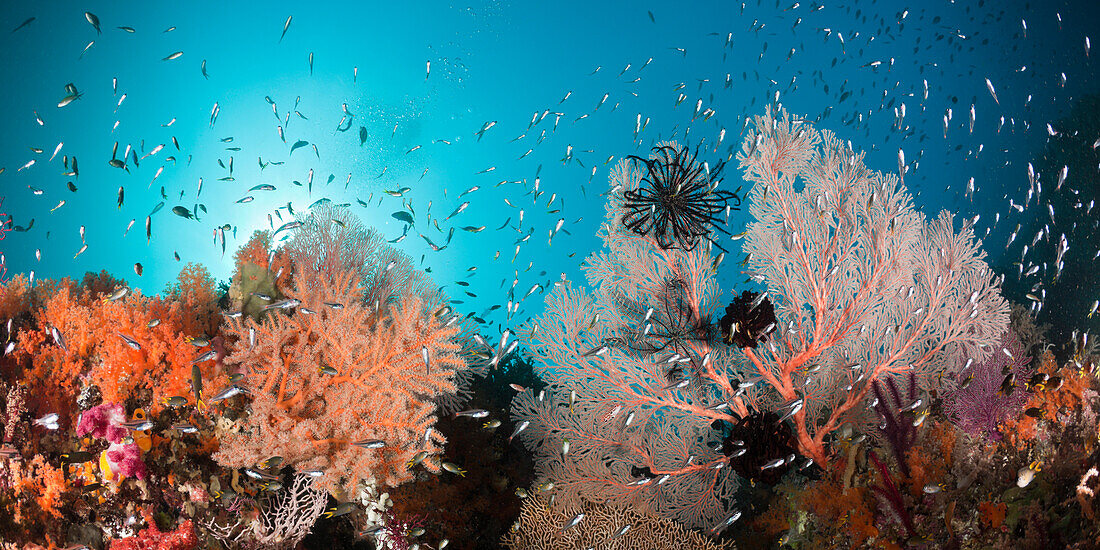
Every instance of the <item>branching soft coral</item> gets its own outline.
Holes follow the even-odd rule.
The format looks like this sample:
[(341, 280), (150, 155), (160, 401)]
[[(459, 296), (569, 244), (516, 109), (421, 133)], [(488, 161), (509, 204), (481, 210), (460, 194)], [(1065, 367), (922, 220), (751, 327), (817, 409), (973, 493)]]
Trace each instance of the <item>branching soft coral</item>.
[(216, 294), (216, 282), (205, 267), (199, 264), (189, 263), (178, 274), (176, 285), (172, 287), (168, 295), (172, 299), (179, 301), (186, 315), (181, 316), (181, 330), (184, 334), (196, 337), (203, 335), (213, 335), (221, 321), (221, 317), (217, 304), (219, 298)]
[[(82, 305), (75, 289), (66, 283), (58, 286), (46, 299), (41, 309), (37, 311), (33, 328), (18, 331), (16, 348), (11, 356), (24, 367), (24, 378), (28, 384), (28, 389), (44, 412), (56, 412), (62, 415), (62, 422), (68, 422), (68, 412), (73, 405), (71, 397), (79, 391), (79, 376), (87, 371), (90, 357), (100, 336), (98, 323), (89, 307)], [(53, 335), (55, 331), (61, 338), (60, 343)]]
[(821, 526), (846, 533), (852, 548), (860, 547), (869, 538), (879, 536), (879, 530), (874, 526), (875, 520), (873, 498), (869, 489), (865, 487), (844, 487), (840, 480), (830, 474), (824, 479), (809, 486), (800, 496), (800, 506), (819, 518)]
[[(126, 402), (140, 387), (151, 392), (150, 408), (154, 413), (162, 408), (164, 398), (178, 395), (188, 397), (191, 374), (191, 362), (198, 353), (198, 348), (187, 343), (183, 327), (185, 314), (181, 303), (145, 297), (136, 291), (124, 299), (114, 302), (101, 302), (93, 306), (93, 312), (98, 322), (96, 333), (99, 337), (95, 360), (89, 372), (90, 381), (98, 385), (106, 402)], [(137, 341), (139, 348), (129, 344), (127, 338)]]
[[(63, 470), (50, 465), (42, 455), (38, 455), (26, 462), (8, 461), (11, 474), (11, 485), (17, 498), (22, 502), (33, 501), (42, 512), (60, 519), (63, 493), (67, 490), (68, 486)], [(14, 513), (15, 522), (36, 521), (41, 518), (26, 515), (28, 510), (21, 503), (16, 502)]]
[[(283, 463), (301, 470), (324, 469), (321, 486), (338, 496), (352, 493), (360, 479), (372, 477), (392, 487), (411, 477), (404, 463), (421, 449), (438, 455), (444, 437), (427, 431), (434, 423), (432, 396), (454, 391), (453, 372), (463, 366), (458, 354), (460, 346), (452, 340), (458, 330), (456, 326), (447, 327), (435, 316), (423, 315), (421, 302), (414, 296), (379, 312), (363, 304), (358, 272), (344, 270), (323, 278), (308, 279), (309, 272), (296, 274), (294, 287), (286, 293), (301, 303), (296, 313), (269, 315), (260, 324), (247, 317), (231, 319), (223, 332), (237, 344), (224, 363), (246, 367), (253, 400), (244, 433), (226, 433), (214, 458), (227, 467), (251, 466), (271, 456), (283, 456)], [(366, 449), (351, 444), (365, 440), (384, 441), (384, 448)], [(438, 464), (431, 459), (422, 463), (432, 471), (438, 471)], [(255, 331), (255, 345), (250, 345), (250, 331)], [(428, 365), (421, 356), (427, 352)]]
[(14, 318), (29, 310), (31, 306), (30, 297), (30, 288), (27, 278), (21, 274), (16, 274), (9, 280), (0, 285), (0, 320), (6, 321), (6, 319)]
[(914, 497), (921, 497), (926, 484), (937, 484), (942, 482), (946, 473), (952, 466), (955, 447), (957, 440), (957, 428), (949, 422), (936, 422), (927, 425), (919, 445), (911, 446), (905, 456), (908, 474), (903, 481), (907, 481), (910, 492)]
[(81, 414), (76, 430), (78, 436), (90, 435), (96, 438), (105, 439), (112, 443), (117, 443), (127, 434), (127, 430), (120, 425), (126, 421), (125, 411), (122, 406), (116, 403), (103, 403), (88, 410)]
[(26, 367), (24, 375), (43, 412), (57, 412), (66, 418), (82, 382), (89, 382), (98, 386), (105, 401), (122, 403), (142, 390), (148, 392), (149, 406), (154, 414), (162, 408), (164, 397), (190, 395), (191, 362), (200, 349), (187, 344), (183, 327), (189, 315), (184, 304), (177, 300), (145, 297), (138, 290), (117, 301), (89, 300), (87, 292), (78, 296), (72, 287), (60, 286), (36, 313), (36, 323), (33, 329), (20, 331), (14, 358)]
[(113, 479), (118, 475), (125, 477), (132, 477), (143, 480), (147, 478), (146, 466), (141, 457), (141, 451), (136, 443), (123, 444), (114, 442), (106, 452), (106, 458), (111, 473), (109, 477)]

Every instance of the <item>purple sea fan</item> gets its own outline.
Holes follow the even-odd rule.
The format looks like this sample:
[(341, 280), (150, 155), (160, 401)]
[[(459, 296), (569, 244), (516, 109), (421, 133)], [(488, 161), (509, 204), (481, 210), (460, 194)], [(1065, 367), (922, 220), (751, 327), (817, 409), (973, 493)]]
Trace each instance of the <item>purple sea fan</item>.
[[(1010, 418), (1018, 416), (1030, 397), (1025, 387), (1032, 370), (1027, 368), (1030, 359), (1018, 337), (1010, 329), (1002, 335), (1000, 342), (988, 359), (981, 363), (973, 363), (958, 374), (958, 389), (945, 397), (945, 405), (950, 416), (959, 427), (972, 435), (984, 434), (996, 440), (1000, 439), (998, 424)], [(1014, 376), (1012, 393), (1002, 390), (1010, 371)]]

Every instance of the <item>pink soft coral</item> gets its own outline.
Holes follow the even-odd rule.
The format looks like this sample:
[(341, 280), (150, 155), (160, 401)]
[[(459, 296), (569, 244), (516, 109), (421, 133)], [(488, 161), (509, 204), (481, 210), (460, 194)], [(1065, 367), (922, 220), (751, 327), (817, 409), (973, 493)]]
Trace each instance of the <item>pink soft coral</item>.
[(82, 436), (90, 433), (94, 438), (106, 439), (112, 443), (119, 443), (128, 431), (120, 425), (127, 420), (122, 405), (115, 403), (104, 403), (84, 412), (80, 417), (77, 428), (77, 435)]
[(133, 477), (143, 480), (147, 478), (146, 466), (142, 460), (140, 450), (136, 443), (125, 444), (117, 443), (113, 443), (109, 448), (107, 452), (107, 458), (112, 472), (117, 472), (123, 476), (128, 477)]

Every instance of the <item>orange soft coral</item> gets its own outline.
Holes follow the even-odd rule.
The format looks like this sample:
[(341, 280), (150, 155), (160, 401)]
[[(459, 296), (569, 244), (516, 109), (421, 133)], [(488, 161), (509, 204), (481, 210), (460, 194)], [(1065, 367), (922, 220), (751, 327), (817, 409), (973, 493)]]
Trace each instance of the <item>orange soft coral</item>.
[[(377, 312), (361, 303), (362, 290), (357, 272), (345, 271), (332, 278), (325, 277), (306, 283), (304, 277), (295, 277), (295, 287), (287, 295), (302, 302), (294, 315), (273, 314), (258, 323), (247, 317), (231, 319), (224, 330), (236, 347), (224, 362), (229, 365), (241, 365), (248, 369), (248, 384), (252, 393), (251, 411), (243, 433), (226, 433), (214, 458), (227, 467), (244, 467), (276, 455), (300, 470), (324, 469), (321, 485), (334, 494), (349, 494), (361, 478), (374, 477), (382, 484), (394, 486), (412, 477), (404, 463), (420, 450), (439, 455), (444, 438), (436, 432), (429, 436), (427, 431), (434, 423), (434, 395), (454, 391), (453, 372), (464, 366), (458, 355), (459, 345), (453, 341), (458, 326), (445, 327), (437, 317), (423, 314), (418, 297), (408, 297), (396, 307)], [(367, 449), (351, 445), (362, 440), (384, 441), (384, 449)], [(438, 464), (430, 460), (422, 463), (432, 471), (438, 471)], [(250, 344), (250, 332), (255, 330), (255, 345)]]
[(1091, 382), (1089, 376), (1070, 365), (1059, 367), (1052, 354), (1048, 351), (1042, 356), (1040, 366), (1036, 372), (1046, 373), (1052, 377), (1056, 376), (1061, 378), (1062, 382), (1059, 387), (1052, 389), (1037, 387), (1025, 407), (1038, 409), (1040, 414), (1038, 419), (1031, 416), (1023, 415), (1015, 419), (1010, 419), (1002, 424), (1002, 431), (1008, 444), (1017, 449), (1024, 449), (1040, 432), (1042, 422), (1048, 420), (1056, 420), (1076, 413)]
[[(100, 328), (89, 307), (82, 304), (75, 289), (71, 285), (63, 284), (57, 286), (45, 300), (43, 307), (37, 312), (35, 326), (18, 332), (18, 342), (13, 355), (14, 359), (24, 366), (24, 378), (40, 409), (49, 412), (57, 412), (65, 418), (73, 405), (73, 397), (79, 390), (80, 384), (79, 377), (88, 370), (91, 357), (97, 343), (101, 337)], [(54, 330), (61, 338), (60, 343), (54, 336)]]
[(1006, 516), (1007, 511), (1007, 507), (1006, 503), (983, 502), (979, 503), (980, 517), (983, 525), (992, 529), (1000, 529)]
[(827, 525), (841, 532), (846, 532), (852, 548), (859, 547), (868, 539), (879, 535), (879, 529), (874, 526), (876, 502), (871, 490), (866, 487), (845, 487), (846, 482), (841, 479), (848, 473), (848, 460), (854, 460), (854, 453), (839, 456), (833, 465), (829, 466), (823, 479), (808, 486), (799, 496), (799, 507), (818, 517), (823, 525)]
[[(63, 517), (60, 511), (64, 492), (69, 488), (62, 469), (51, 466), (42, 455), (37, 455), (32, 459), (24, 463), (16, 461), (9, 461), (11, 476), (11, 485), (18, 499), (25, 502), (33, 501), (41, 511), (57, 518)], [(13, 514), (16, 522), (33, 521), (34, 518), (26, 517), (24, 507), (17, 504)]]
[[(193, 316), (185, 303), (173, 299), (149, 298), (135, 290), (122, 299), (111, 302), (101, 299), (90, 300), (86, 292), (77, 297), (74, 288), (62, 285), (46, 299), (44, 306), (38, 313), (35, 328), (20, 332), (14, 358), (26, 367), (25, 375), (32, 394), (38, 396), (40, 407), (63, 414), (71, 409), (73, 397), (79, 392), (82, 374), (87, 376), (87, 381), (98, 386), (106, 402), (122, 402), (144, 391), (153, 415), (162, 408), (164, 398), (177, 395), (190, 397), (191, 362), (202, 350), (187, 343), (184, 327)], [(54, 336), (54, 328), (64, 344), (63, 348)], [(137, 349), (126, 340), (136, 341)]]
[(950, 468), (957, 437), (957, 428), (949, 422), (940, 422), (930, 425), (922, 436), (920, 444), (911, 448), (907, 454), (906, 458), (909, 464), (910, 474), (907, 481), (910, 492), (915, 497), (922, 496), (925, 485), (939, 483)]
[(187, 314), (181, 317), (182, 324), (181, 329), (184, 334), (196, 337), (213, 335), (221, 321), (220, 315), (217, 304), (218, 300), (216, 293), (216, 282), (205, 267), (199, 264), (189, 263), (179, 272), (176, 285), (169, 295), (180, 302)]
[(850, 539), (851, 547), (860, 547), (868, 538), (879, 536), (879, 530), (874, 525), (874, 509), (870, 503), (875, 500), (867, 487), (852, 487), (845, 490), (837, 480), (826, 479), (810, 486), (801, 497), (803, 504), (807, 510), (828, 524), (833, 525), (836, 529), (846, 531)]
[(285, 288), (291, 274), (290, 261), (286, 253), (280, 250), (271, 255), (272, 237), (271, 231), (256, 230), (247, 242), (234, 255), (234, 263), (235, 269), (234, 280), (239, 280), (242, 275), (242, 266), (247, 263), (251, 263), (266, 269), (277, 275), (276, 282), (277, 288)]
[[(99, 387), (106, 402), (124, 402), (141, 389), (151, 392), (149, 406), (153, 415), (164, 407), (164, 398), (179, 395), (190, 399), (191, 362), (199, 352), (199, 348), (188, 344), (183, 328), (190, 316), (182, 303), (145, 297), (136, 291), (124, 299), (114, 302), (101, 302), (93, 307), (93, 315), (97, 318), (103, 338), (97, 348), (97, 359), (89, 372), (89, 379)], [(128, 343), (127, 337), (138, 343), (140, 350)]]
[(8, 281), (0, 285), (0, 322), (6, 322), (6, 319), (14, 318), (29, 310), (31, 306), (30, 293), (30, 287), (27, 278), (21, 274), (17, 274)]

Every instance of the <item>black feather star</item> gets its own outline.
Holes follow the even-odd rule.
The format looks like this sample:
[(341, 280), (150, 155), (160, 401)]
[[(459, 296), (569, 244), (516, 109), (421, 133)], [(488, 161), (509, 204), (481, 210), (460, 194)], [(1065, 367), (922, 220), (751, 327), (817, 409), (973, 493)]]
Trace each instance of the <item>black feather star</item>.
[[(718, 421), (712, 422), (712, 427), (724, 434), (719, 451), (728, 457), (730, 467), (742, 478), (759, 481), (772, 485), (780, 480), (793, 464), (789, 458), (793, 455), (797, 456), (796, 437), (788, 424), (780, 421), (780, 416), (775, 412), (770, 411), (765, 413), (753, 412), (733, 423)], [(782, 460), (781, 465), (775, 466), (778, 460)]]
[(735, 345), (739, 348), (756, 347), (758, 340), (762, 340), (773, 331), (776, 325), (776, 318), (773, 305), (766, 296), (762, 297), (757, 293), (744, 290), (740, 297), (736, 298), (726, 309), (726, 314), (720, 319), (720, 327), (722, 336), (725, 342), (730, 345)]
[[(651, 235), (662, 249), (679, 248), (692, 251), (701, 238), (709, 239), (712, 227), (728, 234), (720, 225), (724, 221), (717, 216), (728, 208), (739, 209), (742, 199), (735, 193), (716, 190), (717, 185), (722, 181), (721, 173), (726, 163), (722, 160), (709, 170), (705, 164), (697, 160), (698, 150), (692, 153), (685, 147), (664, 145), (653, 148), (653, 159), (645, 159), (632, 155), (626, 158), (645, 165), (647, 174), (642, 177), (638, 189), (625, 190), (622, 223), (628, 230), (640, 235)], [(737, 203), (730, 207), (731, 200)]]

